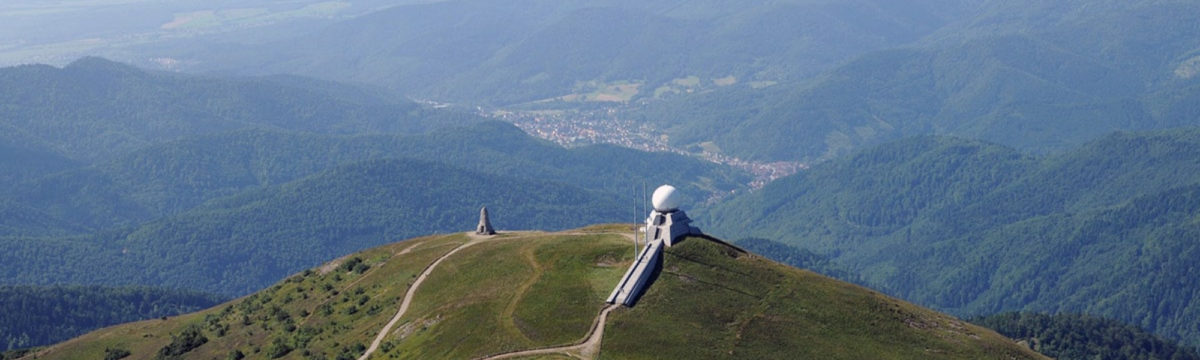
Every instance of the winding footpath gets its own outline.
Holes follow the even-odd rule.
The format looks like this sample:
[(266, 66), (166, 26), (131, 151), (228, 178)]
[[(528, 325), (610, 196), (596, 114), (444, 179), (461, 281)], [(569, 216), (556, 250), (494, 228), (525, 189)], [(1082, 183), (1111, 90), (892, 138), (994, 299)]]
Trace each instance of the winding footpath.
[(400, 320), (407, 310), (414, 296), (416, 291), (431, 272), (443, 261), (455, 253), (470, 246), (484, 242), (486, 238), (473, 236), (471, 241), (459, 246), (448, 252), (426, 267), (419, 277), (415, 280), (409, 288), (396, 315), (391, 319), (375, 338), (370, 346), (358, 360), (366, 360), (376, 351), (395, 325)]
[[(482, 358), (479, 360), (495, 360), (547, 354), (561, 354), (584, 359), (593, 359), (599, 355), (604, 328), (608, 314), (622, 305), (614, 304), (604, 308), (594, 321), (591, 329), (582, 342), (572, 345), (526, 350), (498, 354)], [(443, 261), (459, 251), (474, 245), (495, 239), (491, 236), (480, 236), (468, 234), (471, 240), (453, 249), (440, 257), (428, 266), (424, 270), (408, 289), (397, 313), (378, 334), (369, 347), (357, 360), (368, 360), (373, 353), (377, 351), (383, 341), (403, 316), (406, 312), (418, 288), (432, 271)], [(401, 254), (406, 253), (421, 244), (417, 244), (405, 249)], [(519, 237), (506, 239), (519, 239)]]
[(481, 358), (478, 360), (496, 360), (538, 355), (555, 354), (563, 354), (574, 357), (584, 359), (594, 359), (599, 355), (604, 329), (607, 317), (610, 312), (620, 307), (620, 304), (613, 304), (604, 308), (598, 316), (585, 340), (578, 344), (563, 346), (538, 349), (526, 350), (504, 353)]

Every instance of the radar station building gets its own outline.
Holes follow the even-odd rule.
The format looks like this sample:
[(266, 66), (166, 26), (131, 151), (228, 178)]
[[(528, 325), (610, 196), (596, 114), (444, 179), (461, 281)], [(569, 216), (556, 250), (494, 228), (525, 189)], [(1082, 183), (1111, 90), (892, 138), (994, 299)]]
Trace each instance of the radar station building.
[(673, 186), (663, 185), (655, 190), (652, 197), (653, 210), (647, 219), (644, 229), (647, 239), (647, 246), (638, 254), (637, 259), (607, 299), (607, 303), (633, 306), (649, 286), (650, 282), (661, 269), (663, 249), (682, 241), (685, 236), (702, 234), (698, 228), (691, 226), (691, 220), (684, 211), (679, 209), (682, 201), (681, 196)]

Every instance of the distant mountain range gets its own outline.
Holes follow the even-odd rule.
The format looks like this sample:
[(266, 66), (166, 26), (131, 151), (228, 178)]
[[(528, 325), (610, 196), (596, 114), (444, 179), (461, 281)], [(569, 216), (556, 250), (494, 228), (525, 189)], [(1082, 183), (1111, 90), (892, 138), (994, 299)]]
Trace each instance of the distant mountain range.
[[(397, 6), (270, 41), (247, 44), (186, 40), (174, 43), (156, 43), (122, 52), (123, 59), (152, 68), (151, 58), (174, 58), (188, 72), (237, 75), (296, 74), (338, 81), (372, 84), (411, 96), (447, 102), (501, 106), (556, 99), (571, 95), (640, 103), (625, 116), (651, 123), (670, 134), (670, 142), (680, 148), (707, 143), (724, 154), (748, 159), (817, 162), (844, 155), (860, 147), (920, 134), (950, 135), (985, 140), (1036, 152), (1064, 151), (1115, 130), (1145, 130), (1197, 124), (1200, 110), (1192, 99), (1200, 95), (1200, 34), (1191, 24), (1200, 12), (1197, 4), (1164, 0), (1111, 1), (1007, 2), (923, 0), (757, 1), (739, 3), (605, 0), (601, 1), (461, 0)], [(606, 94), (614, 86), (621, 86), (620, 94)]]
[(752, 159), (818, 161), (846, 154), (859, 147), (920, 134), (950, 135), (991, 141), (1028, 151), (1046, 152), (1070, 149), (1112, 131), (1155, 129), (1200, 124), (1200, 109), (1193, 100), (1200, 96), (1200, 78), (1195, 77), (1200, 51), (1200, 31), (1192, 25), (1200, 13), (1198, 3), (1145, 0), (1141, 1), (1059, 1), (1051, 3), (1032, 1), (990, 2), (971, 14), (923, 38), (913, 45), (867, 53), (806, 82), (761, 89), (720, 89), (709, 93), (655, 104), (634, 114), (667, 130), (673, 142), (681, 146), (711, 141), (727, 154)]
[(62, 68), (40, 65), (19, 66), (0, 69), (0, 99), (6, 106), (0, 110), (0, 126), (6, 129), (3, 139), (16, 146), (53, 151), (62, 156), (83, 161), (107, 159), (149, 145), (188, 136), (228, 131), (251, 127), (339, 134), (374, 133), (416, 133), (439, 127), (464, 124), (480, 121), (474, 115), (425, 109), (395, 93), (290, 76), (239, 78), (213, 78), (151, 72), (99, 58), (84, 58)]
[(841, 1), (746, 1), (735, 3), (666, 0), (652, 1), (607, 0), (601, 1), (471, 0), (400, 6), (345, 21), (274, 43), (165, 50), (154, 46), (142, 52), (147, 56), (172, 58), (194, 64), (188, 71), (242, 74), (293, 73), (343, 81), (374, 83), (421, 97), (459, 102), (508, 104), (545, 99), (570, 94), (580, 83), (629, 80), (644, 83), (641, 94), (651, 94), (659, 85), (692, 75), (713, 79), (732, 76), (740, 82), (801, 80), (860, 54), (877, 49), (909, 43), (942, 27), (982, 1), (914, 0), (902, 5), (889, 1), (865, 0)]
[[(503, 1), (451, 1), (395, 7), (266, 44), (163, 48), (149, 46), (143, 52), (197, 63), (186, 71), (220, 74), (298, 74), (379, 85), (417, 97), (472, 104), (508, 105), (575, 95), (603, 94), (608, 86), (623, 86), (621, 95), (606, 98), (640, 103), (624, 116), (640, 119), (666, 131), (677, 147), (708, 143), (724, 154), (756, 160), (820, 161), (846, 154), (860, 147), (920, 134), (950, 135), (991, 141), (1033, 152), (1066, 150), (1115, 130), (1145, 130), (1197, 124), (1200, 110), (1193, 100), (1200, 94), (1200, 33), (1190, 25), (1200, 13), (1200, 6), (1186, 2), (1155, 0), (1121, 1), (1009, 2), (913, 0), (900, 3), (867, 0), (716, 3), (605, 0), (600, 2), (507, 0)], [(679, 81), (701, 91), (680, 96)]]

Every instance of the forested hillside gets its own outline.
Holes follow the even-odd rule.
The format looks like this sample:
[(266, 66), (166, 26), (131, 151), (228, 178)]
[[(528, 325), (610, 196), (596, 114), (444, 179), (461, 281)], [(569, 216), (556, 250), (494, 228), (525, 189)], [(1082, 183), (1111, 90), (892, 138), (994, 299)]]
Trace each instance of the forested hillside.
[(66, 340), (97, 328), (133, 321), (170, 316), (202, 310), (226, 300), (221, 298), (190, 291), (182, 291), (140, 287), (128, 287), (112, 288), (92, 286), (61, 286), (45, 287), (23, 286), (0, 286), (0, 351), (46, 345)]
[(260, 288), (294, 272), (334, 256), (393, 241), (425, 234), (463, 231), (474, 228), (481, 206), (489, 206), (494, 224), (501, 229), (558, 229), (600, 222), (622, 221), (630, 216), (626, 205), (581, 188), (550, 181), (518, 179), (452, 168), (445, 165), (413, 160), (374, 160), (341, 166), (295, 181), (223, 198), (189, 211), (129, 228), (114, 229), (68, 238), (5, 238), (0, 242), (6, 282), (32, 284), (72, 283), (95, 284), (152, 284), (157, 286), (180, 287), (228, 295), (240, 295)]
[(1106, 319), (1085, 315), (1065, 314), (1051, 315), (1035, 313), (1004, 313), (990, 316), (974, 318), (969, 321), (992, 329), (1048, 356), (1060, 360), (1118, 359), (1135, 360), (1191, 360), (1200, 359), (1200, 354), (1193, 348), (1179, 345), (1175, 342), (1147, 332), (1137, 327)]
[(819, 160), (846, 154), (857, 148), (917, 134), (953, 135), (995, 142), (1027, 151), (1044, 152), (1067, 150), (1115, 130), (1141, 130), (1200, 124), (1195, 99), (1200, 88), (1196, 58), (1200, 53), (1200, 32), (1193, 25), (1200, 12), (1200, 3), (1151, 0), (1102, 2), (1077, 0), (1049, 2), (1027, 1), (994, 2), (912, 45), (867, 53), (808, 82), (780, 85), (765, 89), (725, 89), (672, 101), (655, 103), (632, 114), (668, 130), (677, 146), (712, 141), (725, 153), (746, 158), (770, 160)]
[(895, 294), (909, 300), (965, 315), (1017, 310), (1090, 313), (1118, 319), (1191, 344), (1200, 343), (1195, 300), (1200, 296), (1200, 285), (1189, 272), (1200, 258), (1200, 250), (1193, 240), (1200, 235), (1200, 162), (1200, 129), (1183, 129), (1148, 133), (1117, 133), (1066, 153), (1036, 158), (993, 144), (938, 137), (921, 137), (891, 143), (826, 163), (716, 207), (703, 222), (715, 234), (760, 237), (784, 242), (830, 257), (836, 263), (862, 275), (869, 283), (884, 283)]
[[(249, 129), (190, 138), (158, 144), (88, 166), (18, 182), (1, 191), (10, 199), (0, 202), (0, 210), (25, 215), (0, 218), (0, 235), (22, 235), (73, 234), (120, 225), (130, 225), (169, 215), (181, 213), (216, 198), (237, 194), (241, 191), (284, 183), (347, 163), (366, 160), (401, 157), (440, 162), (477, 171), (529, 179), (551, 179), (632, 201), (632, 188), (647, 184), (675, 183), (694, 202), (702, 201), (715, 192), (727, 192), (746, 182), (746, 176), (731, 169), (672, 154), (655, 154), (608, 146), (594, 146), (569, 150), (531, 137), (509, 124), (491, 122), (465, 127), (452, 127), (417, 135), (394, 135), (382, 134), (346, 136)], [(16, 162), (34, 163), (37, 157), (23, 159), (18, 152), (11, 158)], [(54, 163), (36, 164), (46, 168)]]
[(0, 68), (0, 113), (0, 129), (6, 129), (0, 139), (23, 148), (53, 149), (58, 155), (82, 161), (97, 161), (128, 153), (148, 145), (189, 136), (256, 127), (339, 134), (372, 133), (419, 133), (433, 128), (479, 121), (475, 116), (451, 111), (426, 109), (392, 92), (288, 76), (240, 78), (215, 78), (150, 72), (99, 58), (84, 58), (62, 68), (40, 65)]
[[(50, 174), (78, 167), (80, 163), (57, 154), (50, 150), (27, 144), (20, 144), (15, 141), (3, 139), (4, 135), (0, 135), (0, 160), (0, 184), (6, 187), (14, 185), (23, 181), (34, 179)], [(7, 133), (11, 135), (18, 132), (14, 131)]]

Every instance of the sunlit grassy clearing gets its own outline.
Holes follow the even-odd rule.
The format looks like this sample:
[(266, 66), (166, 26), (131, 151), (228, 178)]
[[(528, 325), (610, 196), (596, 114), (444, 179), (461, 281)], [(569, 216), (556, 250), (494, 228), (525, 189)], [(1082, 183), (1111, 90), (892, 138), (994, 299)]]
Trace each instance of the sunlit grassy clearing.
[[(413, 316), (406, 316), (403, 323), (422, 324), (422, 329), (402, 341), (398, 348), (402, 358), (470, 358), (504, 352), (571, 343), (583, 338), (603, 304), (605, 293), (615, 285), (632, 256), (626, 238), (620, 235), (532, 235), (523, 239), (499, 240), (474, 246), (455, 254), (454, 259), (439, 266), (419, 290), (410, 310)], [(450, 337), (464, 339), (458, 342), (445, 342)]]

